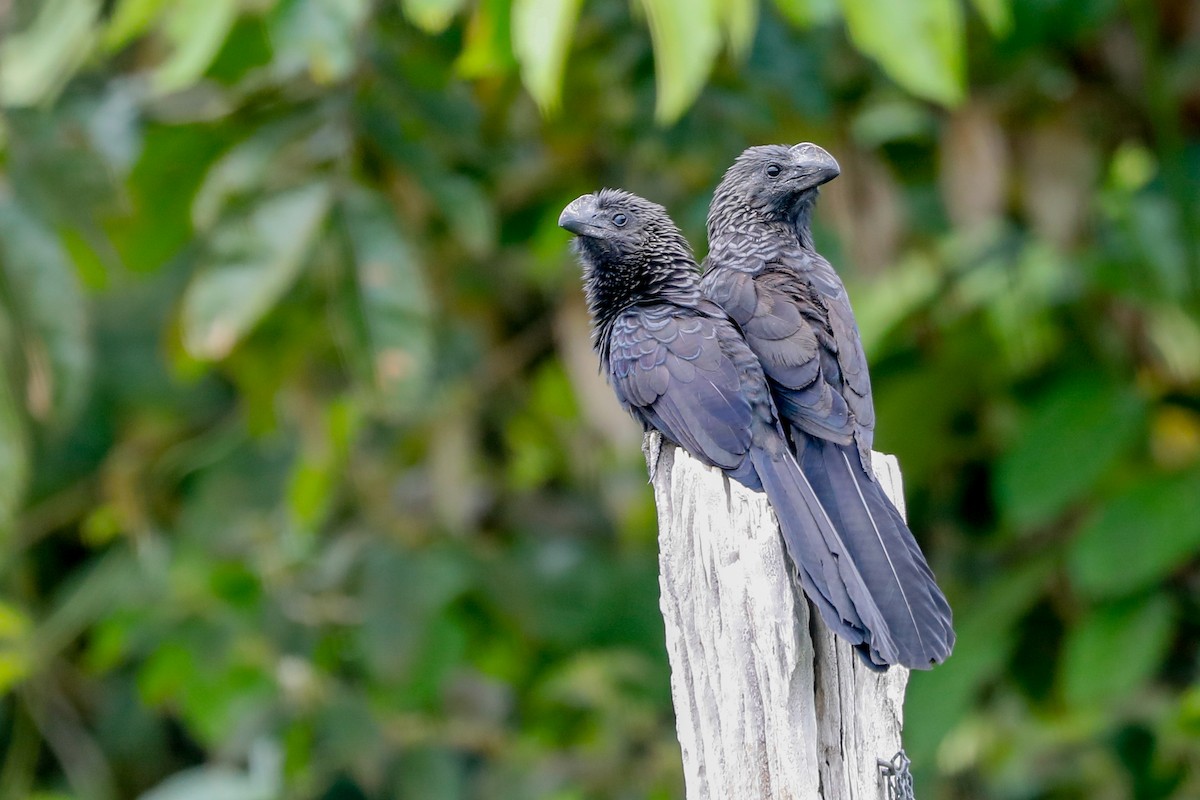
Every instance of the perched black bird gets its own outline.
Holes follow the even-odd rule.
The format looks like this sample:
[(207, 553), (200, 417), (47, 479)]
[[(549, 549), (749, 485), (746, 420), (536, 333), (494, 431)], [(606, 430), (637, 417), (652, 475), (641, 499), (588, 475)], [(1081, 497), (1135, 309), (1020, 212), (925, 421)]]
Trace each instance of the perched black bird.
[(802, 470), (847, 547), (840, 555), (855, 565), (865, 581), (867, 598), (850, 593), (855, 604), (879, 608), (881, 621), (866, 624), (871, 659), (876, 663), (926, 668), (947, 658), (955, 642), (950, 608), (911, 532), (875, 478), (869, 463), (875, 415), (866, 360), (845, 287), (831, 265), (814, 248), (809, 223), (820, 186), (841, 174), (837, 162), (822, 148), (807, 142), (794, 147), (766, 146), (747, 149), (726, 173), (713, 198), (708, 215), (709, 252), (701, 285), (704, 296), (719, 305), (738, 325), (763, 368)]
[(576, 235), (575, 249), (584, 267), (584, 284), (602, 368), (622, 404), (649, 430), (656, 430), (706, 464), (716, 466), (746, 486), (765, 491), (779, 521), (784, 540), (803, 587), (828, 626), (859, 648), (869, 663), (880, 668), (895, 662), (927, 667), (930, 659), (911, 657), (909, 642), (894, 640), (893, 610), (880, 607), (896, 599), (871, 588), (880, 578), (861, 571), (856, 549), (846, 542), (817, 497), (818, 489), (806, 478), (789, 447), (760, 363), (726, 313), (701, 294), (698, 268), (686, 240), (661, 206), (620, 190), (605, 190), (578, 198), (564, 209), (558, 223)]

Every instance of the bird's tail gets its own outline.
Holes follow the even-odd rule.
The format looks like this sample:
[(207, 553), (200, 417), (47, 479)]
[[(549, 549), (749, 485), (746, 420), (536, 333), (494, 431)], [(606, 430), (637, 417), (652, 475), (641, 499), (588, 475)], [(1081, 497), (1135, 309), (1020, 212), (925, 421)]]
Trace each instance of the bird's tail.
[(778, 456), (756, 449), (751, 457), (778, 519), (790, 555), (800, 574), (801, 582), (827, 625), (853, 643), (868, 664), (879, 669), (896, 663), (911, 668), (927, 668), (946, 659), (954, 643), (950, 609), (910, 531), (877, 482), (861, 467), (857, 452), (853, 448), (803, 437), (798, 462), (789, 452)]

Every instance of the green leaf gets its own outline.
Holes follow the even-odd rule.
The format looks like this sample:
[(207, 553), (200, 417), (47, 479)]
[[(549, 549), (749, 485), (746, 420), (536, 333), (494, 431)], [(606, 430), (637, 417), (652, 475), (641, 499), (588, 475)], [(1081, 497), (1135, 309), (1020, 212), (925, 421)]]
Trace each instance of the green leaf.
[(262, 662), (263, 656), (254, 654), (256, 648), (260, 652), (269, 645), (259, 637), (246, 637), (240, 647), (206, 644), (207, 649), (192, 652), (191, 657), (204, 665), (184, 686), (180, 700), (181, 718), (194, 736), (211, 749), (226, 742), (230, 730), (244, 729), (270, 711), (278, 689), (275, 674)]
[(523, 81), (543, 112), (552, 112), (558, 108), (564, 64), (582, 0), (514, 0), (512, 8), (512, 36), (513, 50), (520, 67)]
[[(28, 27), (18, 32), (6, 34), (0, 49), (0, 99), (6, 106), (27, 106), (37, 104), (59, 90), (88, 55), (94, 35), (93, 27), (101, 8), (100, 0), (46, 0), (39, 13)], [(2, 13), (8, 15), (14, 13), (10, 7)]]
[(914, 98), (898, 94), (893, 97), (872, 102), (855, 115), (851, 124), (852, 138), (863, 148), (874, 149), (894, 141), (916, 140), (935, 137), (939, 122), (939, 117), (928, 104)]
[(466, 628), (454, 610), (446, 608), (431, 616), (426, 623), (423, 639), (415, 650), (405, 691), (404, 705), (408, 707), (440, 708), (447, 680), (453, 671), (461, 665), (468, 650), (468, 637)]
[(202, 76), (218, 53), (237, 17), (238, 0), (178, 0), (170, 6), (163, 24), (164, 33), (172, 45), (172, 53), (154, 72), (152, 82), (155, 90), (161, 93), (175, 92), (191, 86)]
[(497, 241), (499, 225), (492, 200), (477, 183), (461, 174), (438, 174), (430, 178), (429, 187), (453, 233), (455, 239), (474, 257), (481, 258), (491, 253)]
[(462, 756), (460, 752), (449, 747), (431, 747), (409, 747), (398, 755), (400, 768), (395, 771), (395, 789), (390, 795), (401, 797), (418, 797), (424, 800), (451, 800), (469, 796), (469, 781), (468, 772), (462, 768)]
[(932, 671), (912, 671), (908, 688), (905, 728), (905, 744), (915, 761), (926, 762), (933, 758), (939, 742), (974, 706), (979, 692), (988, 682), (1001, 675), (1017, 641), (1016, 623), (1042, 595), (1054, 568), (1052, 561), (1042, 559), (1004, 572), (1002, 579), (994, 580), (966, 601), (955, 603), (955, 626), (958, 636), (953, 654), (944, 664)]
[(318, 419), (304, 419), (303, 438), (301, 452), (290, 474), (287, 492), (288, 507), (291, 512), (293, 526), (299, 530), (309, 532), (317, 530), (324, 522), (332, 509), (336, 490), (342, 483), (350, 450), (361, 421), (357, 406), (345, 399), (330, 402), (322, 408)]
[(1013, 24), (1013, 17), (1011, 5), (1011, 0), (972, 0), (974, 7), (983, 19), (989, 30), (995, 36), (1000, 37), (1004, 36), (1011, 31)]
[(80, 409), (88, 394), (91, 374), (91, 354), (87, 330), (87, 310), (77, 276), (57, 236), (39, 220), (27, 213), (10, 198), (0, 196), (0, 256), (3, 262), (3, 276), (26, 367), (25, 400), (31, 416), (38, 421), (62, 425), (71, 421)]
[(56, 658), (82, 634), (122, 605), (144, 602), (156, 585), (156, 575), (124, 548), (114, 547), (76, 568), (56, 594), (52, 609), (42, 617), (35, 631), (35, 651), (38, 665), (43, 666)]
[(1159, 358), (1170, 375), (1176, 382), (1184, 385), (1200, 381), (1200, 319), (1188, 309), (1174, 304), (1159, 304), (1145, 310), (1147, 331), (1146, 335), (1158, 352)]
[(32, 667), (30, 655), (28, 651), (28, 637), (32, 627), (28, 618), (21, 610), (4, 602), (0, 602), (0, 697), (4, 697), (11, 689), (28, 675)]
[(449, 549), (409, 550), (403, 551), (390, 547), (379, 546), (366, 556), (362, 581), (362, 604), (365, 619), (355, 634), (369, 666), (376, 674), (387, 677), (389, 681), (407, 681), (417, 677), (428, 655), (424, 651), (431, 637), (439, 640), (446, 632), (437, 630), (446, 622), (445, 609), (468, 585), (469, 574), (460, 554)]
[(182, 320), (184, 345), (190, 354), (199, 359), (219, 359), (224, 357), (293, 284), (329, 207), (331, 193), (328, 184), (318, 181), (305, 186), (264, 197), (244, 215), (226, 217), (214, 230), (209, 242), (209, 252), (183, 298)]
[(192, 200), (212, 161), (226, 143), (211, 131), (197, 126), (152, 126), (147, 130), (139, 159), (129, 176), (127, 184), (128, 197), (133, 213), (104, 223), (105, 229), (125, 269), (135, 274), (153, 273), (162, 268), (193, 239), (194, 231), (189, 215)]
[(118, 50), (150, 29), (162, 11), (168, 4), (170, 0), (120, 0), (115, 9), (103, 34), (103, 46), (110, 51)]
[(465, 6), (465, 0), (400, 0), (400, 4), (406, 17), (415, 25), (428, 33), (435, 34), (440, 33), (448, 28), (455, 15)]
[(1069, 566), (1073, 581), (1084, 591), (1095, 596), (1109, 596), (1129, 593), (1159, 582), (1171, 573), (1192, 561), (1200, 548), (1200, 515), (1196, 511), (1200, 490), (1200, 472), (1194, 470), (1171, 478), (1151, 476), (1104, 504), (1085, 526), (1073, 543), (1069, 555)]
[[(0, 541), (6, 540), (21, 505), (29, 475), (29, 442), (18, 392), (13, 385), (7, 365), (0, 361)], [(12, 350), (11, 343), (14, 335), (6, 315), (0, 315), (0, 354), (7, 354)]]
[(523, 635), (546, 641), (568, 650), (585, 646), (612, 617), (614, 605), (620, 605), (622, 593), (616, 592), (616, 564), (600, 556), (595, 547), (584, 542), (565, 539), (537, 539), (529, 537), (511, 546), (505, 558), (489, 565), (487, 589), (493, 600), (521, 630)]
[(807, 28), (833, 20), (839, 14), (839, 8), (837, 0), (775, 0), (775, 5), (786, 18), (793, 24), (803, 28)]
[(512, 15), (508, 0), (483, 0), (477, 6), (466, 28), (463, 50), (455, 64), (456, 71), (465, 78), (476, 78), (506, 74), (515, 63), (512, 47), (511, 26)]
[(757, 24), (758, 4), (757, 0), (726, 0), (717, 4), (717, 12), (721, 23), (724, 28), (731, 50), (735, 57), (741, 58), (745, 56), (753, 42)]
[(710, 73), (720, 47), (720, 26), (713, 0), (641, 0), (649, 22), (655, 58), (657, 93), (656, 118), (663, 124), (675, 121), (698, 96)]
[(206, 231), (218, 221), (226, 205), (236, 198), (261, 192), (281, 158), (281, 154), (297, 140), (301, 132), (300, 124), (304, 122), (302, 115), (295, 115), (279, 123), (264, 126), (220, 156), (208, 170), (192, 201), (191, 208), (192, 223), (198, 230)]
[(431, 323), (433, 309), (418, 255), (397, 223), (395, 211), (380, 195), (365, 190), (349, 193), (344, 205), (345, 219), (355, 258), (355, 271), (370, 353), (375, 385), (390, 409), (405, 409), (423, 396), (432, 372), (433, 342)]
[(317, 84), (326, 85), (338, 82), (348, 76), (356, 66), (358, 58), (358, 37), (370, 9), (369, 0), (309, 0), (284, 4), (280, 12), (272, 21), (271, 30), (276, 67), (283, 76), (306, 71)]
[(199, 667), (187, 646), (177, 637), (155, 649), (140, 667), (137, 676), (137, 687), (142, 703), (151, 706), (164, 705), (183, 693), (187, 685), (198, 680)]
[(957, 0), (923, 0), (917, 3), (906, 0), (840, 0), (851, 38), (861, 51), (874, 59), (899, 84), (916, 95), (951, 106), (961, 100), (964, 92), (964, 43), (961, 8)]
[(1144, 406), (1128, 387), (1102, 382), (1091, 376), (1072, 375), (1064, 378), (1047, 394), (1038, 399), (1017, 440), (998, 463), (997, 494), (1001, 505), (1013, 521), (1020, 525), (1038, 524), (1052, 517), (1089, 490), (1136, 437), (1143, 424)]
[(865, 353), (874, 353), (881, 347), (887, 336), (918, 309), (926, 307), (934, 301), (942, 281), (938, 265), (929, 257), (914, 253), (905, 257), (886, 272), (859, 287), (851, 287), (851, 295), (855, 300), (855, 312)]
[(996, 282), (990, 295), (979, 299), (1000, 351), (1016, 374), (1031, 373), (1050, 359), (1060, 345), (1062, 331), (1053, 313), (1068, 290), (1071, 269), (1060, 252), (1046, 244), (1033, 244), (1026, 247), (1014, 264), (1007, 260), (996, 259), (976, 272), (992, 272)]
[(1078, 625), (1071, 629), (1065, 642), (1060, 676), (1066, 700), (1076, 706), (1107, 705), (1133, 691), (1154, 673), (1169, 647), (1174, 627), (1174, 610), (1167, 596), (1156, 594), (1144, 599), (1097, 607)]

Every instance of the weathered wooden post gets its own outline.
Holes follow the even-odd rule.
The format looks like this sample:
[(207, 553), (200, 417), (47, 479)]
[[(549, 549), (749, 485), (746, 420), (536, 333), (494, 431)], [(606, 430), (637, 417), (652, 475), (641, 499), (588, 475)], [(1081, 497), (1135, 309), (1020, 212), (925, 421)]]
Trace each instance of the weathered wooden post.
[[(834, 636), (820, 621), (793, 581), (774, 517), (764, 494), (752, 492), (651, 433), (644, 445), (656, 499), (659, 527), (661, 608), (664, 616), (678, 735), (682, 750), (688, 800), (883, 800), (889, 796), (878, 760), (890, 760), (901, 748), (902, 707), (908, 671), (897, 666), (880, 675), (866, 668), (849, 645)], [(889, 497), (904, 514), (900, 473), (895, 457), (873, 453), (873, 467)]]

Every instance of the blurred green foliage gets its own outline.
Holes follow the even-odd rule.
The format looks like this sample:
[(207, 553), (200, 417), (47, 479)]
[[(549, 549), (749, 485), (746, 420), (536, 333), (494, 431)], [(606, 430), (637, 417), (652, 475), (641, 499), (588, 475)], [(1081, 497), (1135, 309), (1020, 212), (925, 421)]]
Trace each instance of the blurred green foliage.
[(634, 430), (596, 374), (575, 268), (555, 219), (567, 200), (603, 185), (620, 185), (666, 203), (700, 247), (709, 193), (727, 164), (748, 144), (816, 140), (837, 154), (845, 174), (824, 192), (817, 239), (849, 282), (875, 372), (879, 447), (901, 457), (913, 524), (956, 609), (960, 640), (952, 660), (910, 682), (906, 734), (923, 798), (1189, 798), (1200, 796), (1200, 71), (1200, 6), (1185, 0), (775, 0), (643, 0), (634, 4), (552, 0), (20, 0), (0, 5), (0, 159), (0, 798), (189, 800), (677, 798), (683, 796), (657, 599), (653, 506)]

